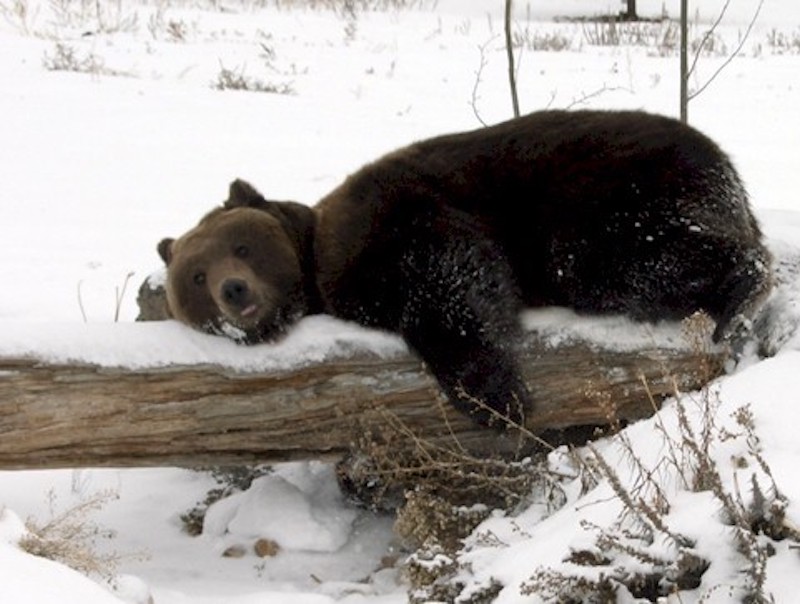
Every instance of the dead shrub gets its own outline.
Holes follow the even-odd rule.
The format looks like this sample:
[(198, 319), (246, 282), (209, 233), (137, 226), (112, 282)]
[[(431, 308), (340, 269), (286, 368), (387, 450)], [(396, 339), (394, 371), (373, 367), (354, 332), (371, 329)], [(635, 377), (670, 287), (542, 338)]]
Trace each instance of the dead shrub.
[(265, 81), (246, 75), (244, 66), (233, 69), (229, 69), (220, 63), (220, 69), (215, 80), (211, 84), (212, 89), (223, 91), (230, 90), (290, 95), (295, 94), (295, 90), (290, 83), (284, 82), (274, 83)]
[[(752, 414), (747, 407), (738, 408), (733, 415), (738, 431), (734, 434), (719, 427), (718, 420), (721, 402), (717, 390), (707, 387), (695, 395), (682, 395), (675, 385), (674, 392), (677, 428), (671, 432), (657, 414), (654, 421), (665, 454), (653, 467), (644, 461), (624, 431), (614, 437), (633, 475), (623, 479), (618, 470), (595, 445), (588, 445), (584, 463), (607, 482), (622, 505), (618, 519), (610, 526), (598, 526), (584, 523), (583, 528), (595, 534), (594, 548), (573, 552), (566, 562), (575, 572), (539, 567), (523, 586), (523, 593), (538, 595), (548, 602), (615, 602), (618, 589), (623, 588), (633, 596), (654, 602), (679, 591), (697, 589), (711, 562), (698, 554), (695, 538), (675, 532), (668, 524), (673, 499), (665, 485), (676, 484), (678, 489), (695, 493), (711, 492), (720, 505), (722, 523), (732, 528), (732, 548), (742, 556), (746, 565), (739, 588), (745, 602), (766, 603), (772, 600), (766, 589), (766, 561), (775, 550), (771, 542), (785, 539), (800, 540), (800, 534), (790, 526), (785, 517), (788, 500), (781, 494), (763, 457)], [(750, 475), (751, 495), (748, 502), (736, 485), (733, 491), (724, 481), (712, 455), (715, 445), (734, 438), (743, 438), (748, 454), (738, 462), (741, 470), (754, 466), (761, 470), (761, 479), (755, 471)], [(687, 339), (698, 354), (698, 371), (708, 370), (703, 361), (710, 325), (704, 317), (697, 315), (684, 323)], [(694, 405), (698, 421), (692, 422), (689, 405)], [(770, 482), (768, 490), (761, 486), (765, 476)], [(712, 586), (709, 594), (719, 586)]]
[(87, 575), (111, 579), (116, 573), (118, 565), (124, 560), (132, 558), (141, 558), (142, 554), (122, 555), (115, 552), (102, 553), (97, 550), (98, 541), (113, 539), (114, 532), (100, 526), (92, 519), (92, 515), (120, 496), (115, 491), (106, 490), (98, 492), (60, 513), (55, 513), (56, 497), (52, 490), (48, 495), (51, 518), (45, 522), (41, 522), (34, 518), (27, 518), (26, 525), (29, 533), (18, 542), (22, 549), (30, 554), (61, 563)]
[(341, 462), (336, 471), (343, 491), (359, 503), (378, 510), (397, 510), (395, 532), (412, 552), (402, 567), (410, 585), (409, 596), (411, 602), (445, 601), (491, 602), (503, 586), (493, 581), (465, 595), (455, 576), (464, 568), (457, 558), (464, 541), (492, 511), (499, 509), (512, 513), (534, 499), (553, 510), (565, 504), (566, 496), (561, 487), (562, 477), (548, 468), (541, 441), (532, 435), (530, 440), (521, 432), (517, 455), (511, 459), (471, 452), (459, 442), (456, 436), (436, 443), (419, 437), (396, 416), (383, 410), (367, 420), (357, 432), (362, 435), (353, 454)]

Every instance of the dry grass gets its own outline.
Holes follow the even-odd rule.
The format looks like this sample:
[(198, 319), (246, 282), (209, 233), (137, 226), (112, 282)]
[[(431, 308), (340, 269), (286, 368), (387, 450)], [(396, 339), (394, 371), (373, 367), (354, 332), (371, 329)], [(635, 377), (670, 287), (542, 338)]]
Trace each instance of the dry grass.
[[(551, 447), (519, 426), (509, 427), (519, 435), (518, 453), (512, 459), (476, 454), (464, 447), (455, 436), (444, 444), (434, 443), (420, 437), (396, 416), (383, 410), (365, 421), (365, 426), (357, 432), (363, 435), (356, 448), (359, 452), (340, 464), (338, 471), (343, 490), (361, 503), (376, 509), (397, 509), (395, 531), (403, 543), (412, 553), (404, 563), (404, 573), (411, 586), (409, 596), (411, 602), (452, 601), (464, 588), (453, 582), (461, 567), (457, 557), (465, 539), (494, 510), (501, 509), (513, 513), (534, 500), (555, 511), (567, 501), (561, 486), (563, 477), (548, 468), (544, 453), (529, 455), (533, 448), (549, 451)], [(502, 586), (493, 582), (470, 595), (469, 602), (491, 602)], [(442, 417), (446, 431), (447, 421), (443, 410)]]
[[(731, 528), (733, 554), (738, 553), (746, 564), (738, 588), (744, 602), (764, 604), (773, 600), (766, 589), (766, 561), (774, 550), (773, 542), (789, 538), (798, 542), (800, 535), (786, 523), (785, 512), (788, 502), (774, 482), (770, 468), (763, 457), (752, 414), (747, 407), (738, 408), (733, 415), (738, 433), (733, 434), (719, 427), (719, 412), (722, 402), (714, 389), (706, 388), (694, 396), (682, 395), (675, 386), (676, 430), (669, 430), (658, 414), (654, 421), (664, 454), (653, 466), (645, 462), (624, 431), (614, 437), (626, 460), (625, 478), (597, 447), (589, 445), (584, 461), (588, 470), (606, 481), (622, 505), (618, 520), (610, 526), (584, 525), (584, 529), (595, 534), (594, 548), (573, 552), (568, 562), (575, 566), (575, 572), (538, 568), (523, 586), (523, 593), (537, 594), (547, 601), (601, 602), (614, 601), (619, 588), (623, 587), (635, 597), (654, 602), (669, 595), (701, 586), (702, 576), (713, 562), (698, 555), (694, 538), (674, 531), (670, 526), (669, 515), (673, 506), (672, 495), (676, 489), (695, 493), (710, 492), (719, 504), (723, 524)], [(743, 497), (737, 483), (733, 489), (724, 481), (712, 453), (717, 444), (735, 438), (744, 439), (748, 452), (740, 462), (740, 469), (759, 468), (762, 478), (754, 470), (750, 475), (751, 497)], [(687, 338), (697, 347), (708, 341), (706, 332), (710, 326), (696, 316), (687, 323)], [(761, 483), (764, 475), (770, 483), (765, 491)], [(713, 593), (719, 586), (711, 586), (705, 594)], [(691, 415), (699, 417), (699, 421), (692, 422)]]
[(291, 84), (287, 82), (273, 83), (249, 76), (245, 74), (245, 67), (241, 66), (234, 69), (229, 69), (220, 63), (220, 69), (215, 80), (211, 84), (212, 88), (220, 91), (231, 90), (289, 95), (296, 94)]
[(92, 516), (111, 502), (118, 499), (119, 495), (115, 491), (105, 490), (96, 493), (62, 512), (56, 512), (56, 499), (53, 491), (49, 492), (50, 520), (40, 521), (34, 518), (27, 519), (26, 526), (29, 532), (20, 542), (20, 547), (28, 553), (64, 564), (84, 574), (109, 579), (116, 575), (117, 567), (122, 561), (134, 558), (143, 558), (142, 554), (123, 555), (116, 552), (101, 553), (98, 549), (98, 542), (112, 540), (115, 533), (100, 526), (93, 520)]
[[(522, 595), (534, 595), (551, 602), (614, 602), (619, 592), (651, 602), (702, 586), (707, 596), (723, 587), (703, 585), (703, 577), (714, 561), (699, 554), (698, 540), (704, 537), (675, 530), (671, 516), (677, 493), (704, 493), (714, 498), (721, 511), (717, 521), (730, 528), (730, 553), (719, 552), (721, 557), (741, 557), (743, 571), (734, 590), (746, 602), (762, 604), (771, 601), (766, 586), (766, 562), (779, 539), (800, 540), (800, 536), (785, 519), (788, 502), (779, 489), (762, 454), (753, 416), (746, 407), (735, 410), (733, 432), (721, 428), (719, 391), (711, 386), (691, 395), (682, 394), (673, 378), (675, 417), (671, 425), (664, 415), (654, 414), (654, 437), (661, 441), (662, 455), (650, 462), (615, 418), (613, 401), (598, 400), (608, 411), (613, 439), (625, 462), (611, 461), (601, 448), (590, 444), (569, 454), (576, 472), (568, 476), (554, 473), (548, 466), (545, 451), (534, 457), (520, 455), (517, 459), (485, 458), (471, 454), (454, 438), (448, 447), (422, 440), (396, 418), (383, 412), (359, 445), (362, 453), (344, 472), (351, 492), (366, 493), (373, 508), (399, 506), (395, 530), (412, 552), (403, 566), (411, 587), (409, 595), (411, 602), (463, 600), (463, 576), (471, 571), (462, 558), (465, 537), (491, 541), (493, 534), (477, 535), (474, 530), (493, 510), (502, 509), (510, 516), (534, 503), (546, 505), (551, 513), (568, 501), (562, 485), (580, 478), (587, 489), (601, 482), (608, 484), (621, 509), (615, 521), (605, 527), (584, 522), (582, 528), (592, 536), (592, 547), (575, 550), (558, 568), (536, 567), (522, 586)], [(711, 376), (716, 362), (707, 349), (712, 322), (701, 314), (685, 321), (685, 338), (696, 354), (698, 373)], [(748, 491), (745, 495), (722, 476), (714, 458), (715, 448), (731, 439), (740, 439), (747, 447), (739, 470)], [(492, 601), (503, 586), (491, 579), (480, 588), (470, 585), (471, 602)], [(529, 446), (528, 435), (518, 426), (511, 426)]]

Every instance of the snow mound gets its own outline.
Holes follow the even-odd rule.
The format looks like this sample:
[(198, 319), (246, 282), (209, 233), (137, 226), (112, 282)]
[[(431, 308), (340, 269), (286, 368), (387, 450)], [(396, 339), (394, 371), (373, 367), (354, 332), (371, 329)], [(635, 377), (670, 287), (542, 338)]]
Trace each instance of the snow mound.
[(16, 545), (28, 532), (28, 531), (21, 519), (10, 509), (0, 506), (0, 544)]
[[(0, 585), (2, 585), (2, 602), (27, 602), (39, 604), (57, 603), (62, 604), (123, 604), (122, 600), (118, 599), (105, 589), (85, 576), (61, 564), (25, 553), (14, 546), (0, 541)], [(0, 532), (6, 530), (8, 525), (17, 524), (12, 520), (8, 520), (6, 511), (0, 519)]]
[(273, 540), (284, 550), (320, 552), (337, 552), (348, 542), (358, 513), (346, 504), (340, 494), (330, 466), (317, 463), (284, 464), (273, 473), (255, 480), (248, 490), (222, 500), (209, 507), (205, 519), (203, 532), (204, 536), (222, 538), (224, 542), (252, 542), (260, 538)]

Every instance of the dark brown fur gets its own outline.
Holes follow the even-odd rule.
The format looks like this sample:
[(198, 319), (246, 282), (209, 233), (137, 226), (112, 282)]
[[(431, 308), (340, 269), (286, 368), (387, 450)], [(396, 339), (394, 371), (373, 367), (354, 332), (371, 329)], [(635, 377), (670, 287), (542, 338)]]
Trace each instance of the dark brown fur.
[[(756, 305), (770, 288), (769, 258), (740, 180), (726, 155), (708, 138), (675, 120), (638, 112), (547, 112), (533, 114), (492, 127), (423, 141), (394, 152), (359, 170), (311, 209), (289, 202), (269, 202), (242, 180), (234, 182), (224, 208), (211, 212), (195, 229), (177, 241), (165, 240), (159, 248), (169, 267), (168, 301), (176, 318), (202, 329), (227, 333), (247, 343), (270, 339), (304, 314), (323, 312), (400, 333), (427, 363), (450, 399), (486, 423), (499, 414), (519, 419), (530, 398), (516, 365), (514, 346), (519, 334), (518, 311), (524, 306), (561, 305), (592, 313), (624, 313), (643, 320), (680, 318), (702, 308), (717, 320), (716, 340), (743, 335)], [(195, 284), (197, 272), (205, 274), (205, 283)], [(245, 293), (230, 285), (244, 284)]]

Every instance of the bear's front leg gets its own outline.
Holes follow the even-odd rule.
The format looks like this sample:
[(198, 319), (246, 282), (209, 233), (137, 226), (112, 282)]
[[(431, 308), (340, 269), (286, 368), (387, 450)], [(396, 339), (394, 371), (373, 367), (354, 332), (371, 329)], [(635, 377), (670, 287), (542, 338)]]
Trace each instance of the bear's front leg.
[(527, 388), (522, 380), (512, 352), (503, 346), (474, 338), (474, 334), (469, 336), (440, 329), (439, 325), (427, 322), (419, 325), (419, 329), (405, 329), (404, 334), (409, 344), (423, 359), (449, 400), (456, 408), (472, 417), (478, 424), (502, 428), (524, 425), (525, 414), (531, 405)]
[(404, 295), (400, 331), (408, 343), (423, 359), (452, 404), (472, 417), (480, 424), (502, 427), (512, 424), (523, 425), (525, 413), (531, 406), (529, 392), (521, 376), (515, 352), (520, 336), (519, 318), (520, 300), (510, 268), (499, 248), (488, 239), (473, 236), (469, 238), (455, 237), (452, 231), (444, 237), (419, 242), (403, 259)]

